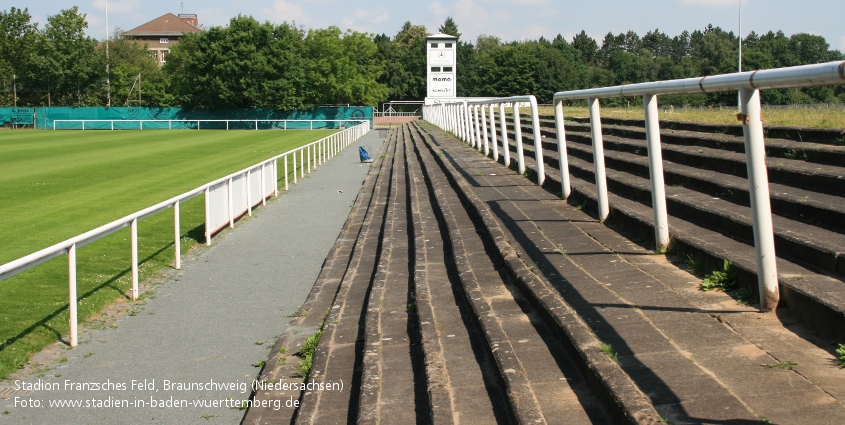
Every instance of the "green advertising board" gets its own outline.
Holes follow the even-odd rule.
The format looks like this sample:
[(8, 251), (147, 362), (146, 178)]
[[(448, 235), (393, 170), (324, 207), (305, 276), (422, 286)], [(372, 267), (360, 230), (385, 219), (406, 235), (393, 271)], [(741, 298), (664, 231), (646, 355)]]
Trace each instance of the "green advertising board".
[(35, 113), (34, 108), (30, 107), (16, 107), (11, 109), (10, 123), (14, 125), (33, 125)]

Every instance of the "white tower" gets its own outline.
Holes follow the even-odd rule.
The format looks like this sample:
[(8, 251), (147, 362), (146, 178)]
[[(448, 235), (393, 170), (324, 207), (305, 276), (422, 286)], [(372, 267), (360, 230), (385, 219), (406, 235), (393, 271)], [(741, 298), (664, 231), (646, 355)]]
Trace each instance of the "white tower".
[(457, 44), (458, 38), (454, 36), (442, 33), (426, 37), (427, 55), (427, 93), (426, 104), (440, 103), (437, 101), (450, 100), (456, 99), (456, 64)]

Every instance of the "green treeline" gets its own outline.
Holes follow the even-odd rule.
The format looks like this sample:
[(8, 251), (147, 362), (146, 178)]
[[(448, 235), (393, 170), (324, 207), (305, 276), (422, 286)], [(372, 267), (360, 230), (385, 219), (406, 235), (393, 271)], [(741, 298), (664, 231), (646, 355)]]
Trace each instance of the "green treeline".
[[(112, 106), (123, 106), (128, 99), (137, 99), (140, 80), (141, 106), (179, 106), (185, 108), (231, 107), (265, 107), (288, 111), (327, 104), (375, 105), (385, 100), (421, 100), (426, 96), (425, 43), (428, 29), (407, 21), (395, 36), (368, 34), (331, 28), (306, 30), (289, 23), (275, 24), (240, 15), (231, 19), (228, 25), (185, 35), (169, 54), (165, 66), (158, 67), (146, 47), (124, 37), (118, 28), (109, 39), (107, 61), (105, 44), (84, 34), (89, 24), (75, 6), (49, 17), (44, 29), (33, 23), (27, 9), (0, 10), (0, 106), (11, 106), (17, 98), (18, 106), (105, 106), (109, 90)], [(671, 37), (655, 29), (641, 36), (631, 31), (618, 34), (609, 33), (599, 42), (582, 31), (569, 41), (562, 38), (505, 42), (492, 35), (480, 35), (474, 43), (460, 40), (457, 47), (458, 96), (503, 96), (535, 94), (541, 103), (548, 103), (557, 91), (735, 72), (737, 68), (737, 37), (731, 32), (710, 26)], [(743, 71), (799, 65), (845, 59), (841, 52), (831, 49), (824, 37), (801, 33), (788, 36), (779, 31), (759, 35), (752, 32), (743, 41)], [(763, 102), (772, 104), (845, 102), (845, 86), (763, 91)], [(661, 104), (689, 105), (736, 104), (736, 94), (662, 96)], [(456, 23), (449, 17), (437, 31), (461, 37)]]

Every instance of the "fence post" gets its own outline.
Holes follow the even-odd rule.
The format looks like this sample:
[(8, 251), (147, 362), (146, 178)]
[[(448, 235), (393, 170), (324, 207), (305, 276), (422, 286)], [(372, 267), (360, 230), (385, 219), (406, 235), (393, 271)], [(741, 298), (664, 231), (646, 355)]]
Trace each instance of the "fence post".
[(501, 130), (502, 143), (503, 149), (503, 155), (504, 165), (509, 168), (510, 166), (510, 158), (509, 143), (507, 133), (507, 127), (505, 117), (505, 107), (503, 103), (499, 103), (499, 118)]
[(69, 343), (72, 348), (77, 347), (78, 343), (77, 298), (77, 282), (76, 259), (76, 244), (72, 244), (67, 250), (68, 260), (69, 290), (69, 329), (70, 327)]
[(471, 112), (472, 110), (472, 119), (471, 124), (473, 132), (473, 147), (480, 151), (482, 149), (481, 142), (481, 134), (478, 111), (479, 107), (478, 105), (472, 105)]
[(210, 187), (206, 187), (205, 192), (204, 200), (205, 214), (205, 233), (206, 245), (209, 246), (211, 245), (210, 208)]
[(561, 193), (563, 199), (568, 199), (571, 193), (571, 186), (568, 165), (568, 157), (566, 145), (565, 130), (562, 101), (558, 101), (554, 103), (554, 109), (556, 129), (559, 158), (559, 166), (561, 178)]
[(229, 178), (227, 186), (228, 198), (228, 211), (229, 227), (232, 228), (234, 227), (234, 218), (233, 197), (232, 178)]
[(248, 207), (248, 216), (252, 216), (252, 210), (251, 187), (251, 170), (248, 169), (245, 174), (246, 184), (247, 205)]
[(759, 90), (741, 86), (740, 92), (744, 138), (750, 199), (751, 203), (754, 241), (756, 256), (759, 292), (762, 311), (774, 311), (779, 301), (779, 292), (773, 228), (767, 171), (763, 129), (761, 117), (760, 95)]
[(296, 155), (296, 151), (293, 151), (291, 157), (292, 155), (292, 163), (293, 179), (293, 183), (297, 185), (297, 166)]
[(482, 137), (484, 145), (483, 148), (483, 152), (486, 157), (489, 153), (489, 141), (488, 136), (486, 114), (485, 115), (486, 109), (485, 105), (479, 105), (480, 110), (481, 126)]
[(514, 101), (512, 107), (516, 145), (518, 172), (522, 176), (525, 172), (525, 168), (523, 147), (523, 143), (521, 129), (521, 125), (519, 115), (519, 109), (518, 102)]
[(490, 139), (492, 146), (493, 157), (494, 161), (498, 162), (499, 156), (496, 131), (494, 108), (494, 105), (491, 103), (488, 107), (489, 111), (490, 129)]
[(175, 269), (181, 269), (181, 239), (180, 216), (180, 201), (177, 200), (174, 204), (174, 247), (175, 265)]
[(532, 116), (532, 122), (535, 152), (535, 159), (537, 171), (537, 185), (542, 186), (545, 180), (544, 162), (542, 142), (542, 136), (540, 130), (539, 118), (536, 97), (532, 95), (528, 98)]
[(288, 166), (288, 155), (284, 155), (284, 175), (285, 187), (285, 191), (289, 191), (288, 178), (288, 173), (289, 175)]
[(647, 150), (651, 183), (652, 203), (654, 219), (655, 242), (657, 251), (664, 251), (669, 245), (669, 235), (663, 166), (662, 162), (661, 141), (658, 114), (657, 95), (648, 95), (644, 96), (645, 120), (647, 142)]
[(261, 168), (260, 176), (261, 180), (260, 188), (261, 192), (261, 198), (262, 206), (266, 206), (266, 199), (267, 195), (266, 184), (266, 163), (262, 163)]
[(600, 114), (599, 100), (596, 98), (588, 98), (588, 103), (590, 111), (591, 135), (592, 135), (594, 171), (596, 183), (599, 212), (598, 210), (599, 221), (604, 222), (609, 214), (609, 209), (603, 149), (603, 143)]
[(131, 295), (133, 300), (137, 300), (139, 294), (138, 283), (139, 276), (138, 263), (138, 231), (137, 227), (138, 223), (138, 219), (134, 218), (131, 223), (130, 227), (131, 231), (131, 264), (132, 284)]

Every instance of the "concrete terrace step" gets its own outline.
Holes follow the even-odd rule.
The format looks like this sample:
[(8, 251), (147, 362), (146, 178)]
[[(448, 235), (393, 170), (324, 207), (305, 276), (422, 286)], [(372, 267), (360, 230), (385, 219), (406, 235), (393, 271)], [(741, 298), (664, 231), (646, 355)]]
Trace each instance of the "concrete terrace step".
[[(783, 300), (803, 322), (830, 338), (845, 339), (845, 305), (842, 301), (845, 288), (841, 278), (825, 274), (841, 272), (842, 254), (841, 234), (775, 216), (779, 269), (779, 279), (784, 295)], [(738, 277), (739, 285), (757, 291), (755, 253), (750, 241), (750, 220), (747, 208), (723, 200), (711, 199), (683, 188), (667, 188), (667, 207), (669, 214), (670, 235), (679, 251), (708, 262), (708, 270), (721, 270), (723, 259), (731, 260), (742, 272)], [(610, 221), (623, 226), (648, 245), (653, 242), (653, 216), (648, 183), (639, 177), (615, 171), (608, 167), (608, 189), (617, 194), (610, 197), (611, 214)], [(586, 202), (592, 211), (597, 211), (597, 200), (591, 164), (570, 161), (571, 184), (573, 191), (570, 201), (576, 205)], [(560, 190), (559, 172), (552, 169), (546, 171), (548, 188), (558, 194)], [(528, 142), (524, 143), (526, 167), (534, 169), (533, 140), (523, 135)], [(558, 165), (555, 156), (545, 158), (548, 166)], [(687, 200), (683, 203), (680, 196), (670, 196), (673, 192), (680, 192)], [(696, 235), (707, 234), (706, 243)], [(722, 208), (715, 208), (707, 209), (713, 203)], [(796, 264), (796, 260), (804, 262), (804, 266)], [(730, 250), (720, 248), (731, 245)], [(738, 226), (746, 229), (737, 232)], [(544, 143), (553, 144), (547, 138)]]
[[(767, 126), (766, 146), (767, 154), (771, 157), (791, 159), (801, 159), (805, 162), (841, 166), (845, 165), (845, 135), (839, 134), (840, 141), (832, 140), (828, 137), (824, 138), (829, 143), (814, 143), (811, 138), (805, 141), (800, 132), (795, 135), (776, 131)], [(736, 134), (724, 133), (728, 130), (720, 126), (674, 125), (664, 122), (661, 125), (661, 142), (665, 145), (694, 146), (744, 153), (744, 143), (741, 126)], [(646, 140), (643, 120), (625, 120), (602, 118), (602, 134), (633, 140)], [(585, 122), (569, 121), (565, 123), (567, 131), (590, 133), (589, 119)], [(540, 121), (543, 127), (554, 129), (554, 118), (545, 118)], [(800, 137), (795, 139), (779, 138), (781, 136)]]
[(491, 241), (485, 238), (479, 223), (475, 222), (454, 190), (446, 185), (446, 177), (432, 159), (432, 151), (422, 147), (418, 137), (418, 148), (434, 191), (434, 196), (448, 229), (448, 233), (463, 289), (482, 328), (490, 350), (498, 366), (498, 373), (507, 391), (513, 415), (519, 423), (578, 423), (593, 422), (606, 423), (611, 419), (590, 389), (561, 344), (511, 279), (497, 255)]
[[(750, 308), (738, 304), (723, 293), (703, 293), (697, 290), (697, 279), (670, 264), (580, 211), (465, 146), (454, 147), (454, 140), (437, 130), (429, 130), (434, 142), (454, 166), (453, 179), (465, 181), (464, 195), (478, 207), (488, 229), (499, 226), (537, 279), (554, 291), (543, 299), (563, 299), (601, 342), (611, 345), (617, 353), (620, 366), (661, 413), (662, 419), (674, 423), (704, 423), (766, 420), (777, 423), (837, 423), (845, 420), (841, 381), (828, 380), (829, 373), (840, 377), (845, 373), (830, 362), (831, 348), (805, 331), (801, 338), (793, 321), (779, 321), (772, 315), (760, 315)], [(774, 365), (797, 363), (792, 370)], [(747, 324), (759, 324), (753, 331)], [(781, 318), (789, 314), (781, 309)], [(796, 358), (803, 351), (807, 357)]]

